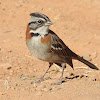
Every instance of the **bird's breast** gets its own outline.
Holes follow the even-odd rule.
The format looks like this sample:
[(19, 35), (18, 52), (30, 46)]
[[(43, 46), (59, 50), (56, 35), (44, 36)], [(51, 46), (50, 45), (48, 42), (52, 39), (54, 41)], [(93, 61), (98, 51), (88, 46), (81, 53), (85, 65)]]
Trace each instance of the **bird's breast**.
[[(44, 60), (48, 58), (49, 57), (49, 53), (48, 52), (50, 48), (50, 42), (51, 41), (47, 42), (48, 37), (49, 38), (48, 36), (46, 40), (46, 38), (43, 39), (41, 36), (37, 36), (35, 37), (30, 38), (32, 39), (27, 39), (26, 41), (28, 48), (33, 55), (42, 60)], [(45, 57), (45, 55), (46, 55), (46, 56)]]

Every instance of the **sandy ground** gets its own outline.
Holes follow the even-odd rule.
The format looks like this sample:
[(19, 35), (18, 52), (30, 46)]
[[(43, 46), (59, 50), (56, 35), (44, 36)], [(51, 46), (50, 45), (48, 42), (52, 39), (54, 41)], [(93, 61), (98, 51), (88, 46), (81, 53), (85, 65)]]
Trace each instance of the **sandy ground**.
[(51, 83), (56, 82), (58, 81), (61, 74), (61, 68), (57, 67), (54, 64), (48, 73), (47, 73), (46, 77), (52, 78), (41, 83), (39, 83), (31, 84), (31, 82), (40, 78), (40, 77), (48, 67), (48, 63), (39, 60), (32, 55), (30, 53), (26, 46), (25, 37), (25, 35), (26, 27), (30, 19), (30, 18), (29, 14), (33, 12), (40, 12), (46, 14), (51, 20), (54, 24), (50, 27), (54, 32), (56, 32), (69, 48), (86, 59), (90, 61), (100, 68), (100, 0), (0, 0), (0, 100), (56, 100), (100, 100), (100, 71), (93, 70), (89, 68), (85, 65), (77, 61), (73, 61), (75, 70), (72, 70), (70, 66), (67, 65), (67, 67), (64, 74), (64, 78), (65, 82), (61, 85), (51, 85)]

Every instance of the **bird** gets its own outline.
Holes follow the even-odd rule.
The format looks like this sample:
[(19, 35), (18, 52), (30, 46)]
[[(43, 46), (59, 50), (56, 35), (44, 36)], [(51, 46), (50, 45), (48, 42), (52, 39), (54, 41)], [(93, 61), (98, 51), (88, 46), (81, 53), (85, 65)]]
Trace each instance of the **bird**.
[(82, 57), (75, 53), (71, 50), (66, 45), (59, 37), (56, 33), (49, 29), (49, 27), (53, 24), (49, 18), (49, 17), (44, 14), (37, 12), (35, 12), (30, 14), (31, 17), (29, 22), (27, 26), (26, 33), (26, 44), (29, 50), (34, 56), (43, 61), (45, 61), (49, 63), (49, 65), (47, 69), (38, 81), (35, 82), (41, 82), (45, 80), (44, 77), (53, 64), (57, 64), (58, 66), (62, 67), (62, 71), (61, 76), (58, 82), (52, 84), (57, 85), (59, 85), (63, 83), (63, 79), (64, 69), (66, 68), (66, 64), (70, 65), (74, 70), (72, 60), (74, 59), (79, 61), (85, 64), (91, 68), (92, 69), (98, 70), (100, 69), (95, 66), (95, 65), (90, 62), (86, 60)]

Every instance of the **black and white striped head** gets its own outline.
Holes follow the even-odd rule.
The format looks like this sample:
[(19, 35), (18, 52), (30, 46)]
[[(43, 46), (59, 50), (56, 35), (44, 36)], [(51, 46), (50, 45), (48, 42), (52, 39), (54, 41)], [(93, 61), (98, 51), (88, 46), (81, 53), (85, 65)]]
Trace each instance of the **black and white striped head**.
[(30, 14), (31, 18), (29, 24), (29, 26), (31, 30), (35, 31), (40, 29), (41, 30), (45, 28), (47, 28), (51, 25), (53, 24), (47, 16), (43, 14), (39, 13), (35, 12), (37, 13), (32, 13)]

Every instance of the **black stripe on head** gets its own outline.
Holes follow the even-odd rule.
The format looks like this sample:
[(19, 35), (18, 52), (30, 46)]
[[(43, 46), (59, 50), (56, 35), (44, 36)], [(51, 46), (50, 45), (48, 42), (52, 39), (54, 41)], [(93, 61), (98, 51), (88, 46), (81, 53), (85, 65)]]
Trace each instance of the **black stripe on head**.
[(36, 12), (37, 13), (31, 13), (30, 16), (38, 17), (43, 18), (47, 21), (50, 20), (46, 15)]

